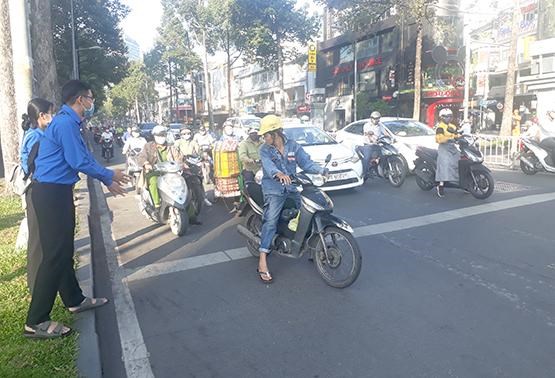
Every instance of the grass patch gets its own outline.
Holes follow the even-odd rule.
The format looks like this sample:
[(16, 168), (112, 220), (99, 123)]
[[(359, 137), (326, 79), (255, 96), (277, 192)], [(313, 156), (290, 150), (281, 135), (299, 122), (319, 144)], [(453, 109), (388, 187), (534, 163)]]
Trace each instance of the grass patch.
[[(77, 338), (75, 334), (63, 339), (33, 341), (24, 338), (22, 334), (30, 299), (26, 281), (26, 251), (14, 251), (14, 245), (17, 235), (20, 221), (24, 215), (19, 198), (11, 196), (0, 196), (0, 377), (76, 377)], [(58, 297), (51, 315), (53, 320), (60, 321), (69, 326), (73, 323), (73, 316), (63, 306)]]

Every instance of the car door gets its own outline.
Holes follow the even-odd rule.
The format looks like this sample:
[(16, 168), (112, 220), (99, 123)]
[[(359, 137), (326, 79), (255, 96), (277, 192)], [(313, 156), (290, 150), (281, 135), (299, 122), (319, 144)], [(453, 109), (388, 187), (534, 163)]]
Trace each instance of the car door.
[(363, 145), (364, 143), (363, 128), (366, 121), (359, 121), (352, 123), (344, 128), (340, 133), (339, 141), (344, 144), (351, 146), (351, 147)]

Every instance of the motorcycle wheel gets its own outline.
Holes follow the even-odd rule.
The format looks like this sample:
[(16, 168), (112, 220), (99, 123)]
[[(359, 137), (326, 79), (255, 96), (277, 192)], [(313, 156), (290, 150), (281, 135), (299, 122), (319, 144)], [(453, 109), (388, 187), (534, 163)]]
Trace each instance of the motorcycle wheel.
[[(260, 235), (262, 226), (262, 219), (260, 215), (251, 210), (247, 216), (245, 227), (255, 235)], [(247, 239), (247, 247), (250, 253), (255, 257), (259, 257), (260, 255), (259, 249), (259, 245)]]
[(190, 214), (195, 218), (200, 214), (204, 201), (205, 193), (202, 184), (200, 180), (196, 178), (191, 178), (189, 188), (192, 195), (190, 204), (189, 205), (191, 211)]
[[(416, 182), (420, 189), (424, 191), (430, 191), (434, 186), (434, 182), (428, 181), (424, 179), (417, 174), (416, 173), (415, 178)], [(424, 165), (425, 166), (419, 166), (415, 167), (415, 172), (417, 172), (432, 173), (428, 166)]]
[[(317, 270), (323, 280), (330, 286), (337, 288), (345, 288), (353, 284), (358, 277), (361, 270), (362, 258), (359, 247), (353, 235), (346, 231), (332, 226), (325, 229), (323, 237), (326, 244), (327, 254), (324, 250), (321, 238), (319, 241), (314, 254), (314, 259)], [(344, 273), (339, 271), (345, 271)]]
[(388, 159), (387, 164), (389, 165), (388, 172), (388, 179), (392, 186), (397, 187), (401, 187), (405, 180), (407, 174), (407, 170), (405, 165), (403, 161), (399, 156), (393, 156)]
[(181, 210), (171, 206), (168, 210), (169, 212), (168, 223), (169, 221), (170, 228), (173, 234), (180, 237), (184, 235), (188, 229), (189, 221), (187, 212), (185, 210)]
[[(527, 175), (535, 175), (537, 172), (538, 171), (534, 168), (532, 168), (530, 167), (521, 160), (520, 163), (520, 167), (524, 174), (525, 173)], [(537, 158), (531, 154), (527, 154), (526, 157), (527, 158), (532, 161), (533, 161)]]
[(473, 172), (475, 183), (473, 181), (468, 189), (473, 196), (478, 199), (485, 199), (489, 197), (493, 193), (494, 187), (494, 180), (492, 175), (488, 172), (484, 170), (478, 170)]

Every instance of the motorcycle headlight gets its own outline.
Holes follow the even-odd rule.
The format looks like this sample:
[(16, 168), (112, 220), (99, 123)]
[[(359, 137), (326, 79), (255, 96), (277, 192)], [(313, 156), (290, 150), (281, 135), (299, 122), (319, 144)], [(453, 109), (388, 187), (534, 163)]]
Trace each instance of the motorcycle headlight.
[(356, 162), (360, 161), (360, 159), (359, 155), (356, 153), (354, 153), (352, 157), (348, 160), (352, 163), (358, 163)]
[(324, 185), (326, 181), (325, 177), (322, 175), (317, 174), (317, 175), (312, 176), (311, 180), (314, 185), (318, 187), (320, 187)]

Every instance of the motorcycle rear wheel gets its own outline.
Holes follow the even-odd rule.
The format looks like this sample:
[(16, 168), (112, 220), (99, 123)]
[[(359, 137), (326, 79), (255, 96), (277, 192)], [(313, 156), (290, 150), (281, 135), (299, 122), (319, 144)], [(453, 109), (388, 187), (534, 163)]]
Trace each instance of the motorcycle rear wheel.
[(396, 156), (391, 156), (388, 160), (387, 164), (389, 165), (388, 179), (392, 186), (397, 187), (401, 187), (405, 180), (407, 173), (406, 165), (400, 157)]
[(417, 184), (421, 190), (425, 191), (429, 191), (434, 188), (435, 183), (424, 179), (418, 175), (418, 171), (426, 172), (430, 172), (431, 171), (428, 166), (419, 166), (415, 167), (415, 174), (416, 172), (415, 179)]
[[(362, 262), (362, 258), (358, 244), (352, 234), (334, 226), (325, 228), (324, 235), (324, 240), (326, 244), (327, 254), (324, 250), (321, 238), (318, 242), (314, 256), (316, 268), (322, 279), (330, 286), (337, 288), (345, 288), (353, 284), (360, 274)], [(345, 240), (345, 247), (349, 247), (349, 251), (337, 245), (339, 237)], [(337, 277), (336, 273), (342, 268), (345, 268), (346, 272), (345, 277)]]
[(492, 175), (488, 171), (482, 170), (476, 170), (473, 174), (476, 184), (473, 181), (468, 189), (472, 195), (477, 199), (485, 199), (491, 196), (494, 190), (494, 180)]
[[(260, 215), (251, 210), (247, 216), (245, 224), (246, 228), (254, 234), (259, 236), (261, 231), (262, 223), (262, 219)], [(260, 257), (259, 245), (247, 239), (247, 247), (249, 251), (254, 257)]]
[[(521, 160), (520, 161), (520, 167), (524, 174), (525, 173), (527, 175), (535, 175), (538, 171), (534, 168), (529, 167), (528, 165)], [(526, 157), (527, 158), (530, 160), (534, 160), (536, 159), (535, 156), (531, 156), (531, 154), (527, 154)]]

